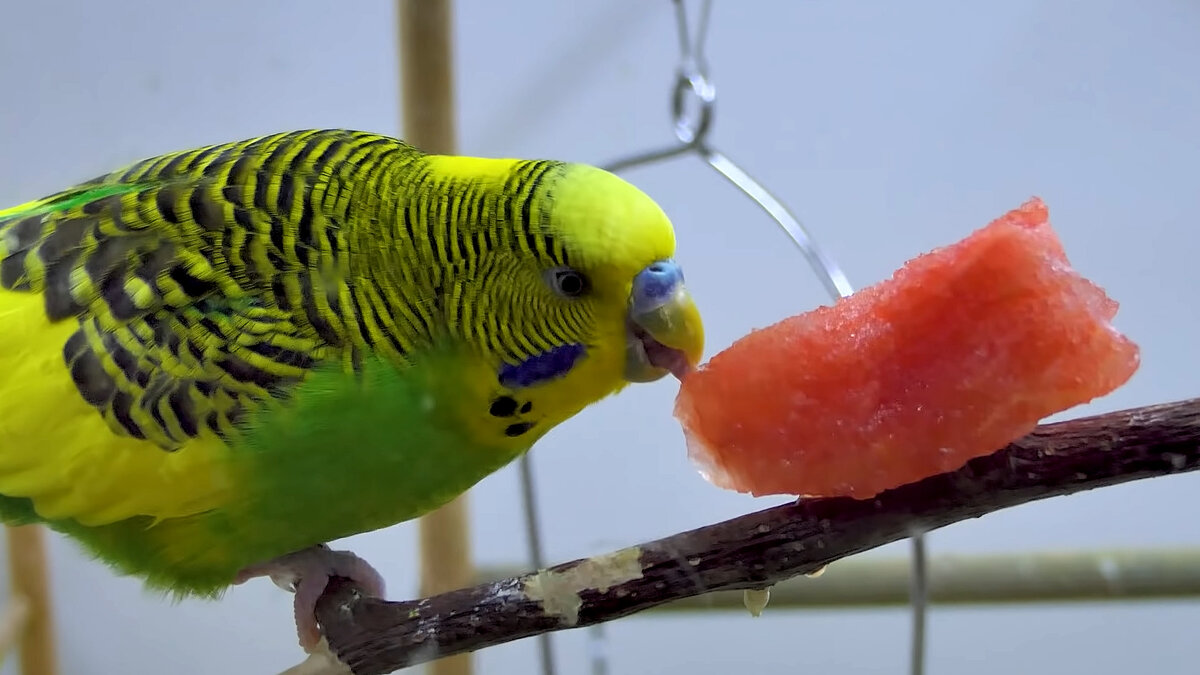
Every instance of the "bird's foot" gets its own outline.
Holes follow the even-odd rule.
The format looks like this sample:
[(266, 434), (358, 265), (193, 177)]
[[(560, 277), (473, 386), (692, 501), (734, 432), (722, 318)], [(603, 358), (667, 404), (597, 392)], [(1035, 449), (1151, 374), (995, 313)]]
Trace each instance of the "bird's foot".
[(294, 604), (295, 621), (300, 644), (307, 653), (318, 645), (322, 637), (316, 617), (316, 604), (332, 577), (348, 578), (365, 593), (372, 597), (384, 597), (385, 587), (382, 577), (369, 563), (348, 551), (335, 551), (323, 544), (243, 568), (236, 577), (234, 583), (241, 584), (253, 578), (267, 576), (278, 586), (295, 593)]

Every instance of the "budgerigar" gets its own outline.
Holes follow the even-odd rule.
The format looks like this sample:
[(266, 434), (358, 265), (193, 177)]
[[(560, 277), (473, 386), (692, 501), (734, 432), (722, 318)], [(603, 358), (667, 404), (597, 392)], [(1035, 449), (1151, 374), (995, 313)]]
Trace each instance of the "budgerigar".
[(40, 522), (73, 538), (120, 573), (141, 576), (151, 588), (183, 596), (215, 597), (231, 585), (262, 575), (292, 586), (299, 641), (308, 650), (321, 640), (314, 607), (330, 576), (349, 576), (371, 593), (383, 594), (382, 579), (366, 562), (325, 542), (419, 517), (451, 500), (525, 451), (550, 429), (623, 386), (685, 372), (702, 358), (703, 334), (699, 312), (685, 287), (672, 224), (657, 204), (633, 185), (598, 168), (573, 163), (431, 155), (391, 137), (349, 130), (303, 130), (161, 155), (0, 213), (0, 518), (10, 524)]

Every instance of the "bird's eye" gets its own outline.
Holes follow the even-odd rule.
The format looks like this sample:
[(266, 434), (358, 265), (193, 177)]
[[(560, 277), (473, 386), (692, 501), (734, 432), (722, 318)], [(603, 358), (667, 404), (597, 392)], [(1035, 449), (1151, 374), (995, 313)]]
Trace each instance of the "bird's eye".
[(576, 270), (564, 267), (550, 270), (549, 275), (549, 280), (553, 289), (562, 296), (571, 298), (580, 296), (588, 291), (588, 283), (586, 277)]

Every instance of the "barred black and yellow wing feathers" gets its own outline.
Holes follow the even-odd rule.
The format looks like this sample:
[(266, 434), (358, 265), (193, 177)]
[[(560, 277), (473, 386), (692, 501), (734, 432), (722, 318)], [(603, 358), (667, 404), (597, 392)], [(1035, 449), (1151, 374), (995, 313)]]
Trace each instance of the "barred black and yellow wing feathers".
[(225, 431), (241, 407), (269, 395), (268, 390), (297, 378), (321, 354), (325, 341), (311, 324), (277, 302), (273, 287), (311, 256), (308, 248), (320, 245), (310, 237), (289, 243), (287, 235), (301, 219), (311, 227), (315, 212), (287, 194), (300, 181), (309, 190), (330, 184), (285, 172), (270, 174), (272, 163), (300, 154), (306, 135), (281, 135), (247, 143), (211, 147), (150, 160), (0, 215), (0, 287), (12, 291), (41, 294), (48, 321), (78, 321), (78, 328), (64, 346), (64, 355), (84, 399), (101, 410), (116, 433), (149, 439), (170, 450), (196, 435), (203, 424)]
[[(5, 448), (0, 461), (0, 494), (42, 499), (43, 512), (98, 522), (138, 515), (180, 515), (180, 503), (207, 509), (217, 497), (209, 494), (182, 500), (171, 480), (141, 496), (92, 484), (90, 490), (108, 494), (108, 504), (84, 498), (90, 487), (70, 484), (67, 475), (119, 473), (121, 461), (145, 464), (144, 472), (160, 472), (152, 445), (165, 451), (214, 452), (242, 416), (302, 380), (314, 365), (332, 359), (360, 359), (363, 333), (345, 326), (360, 313), (342, 311), (355, 300), (346, 253), (356, 243), (341, 224), (379, 201), (366, 196), (360, 168), (374, 166), (382, 154), (407, 150), (394, 140), (350, 131), (303, 131), (208, 147), (147, 160), (37, 201), (0, 212), (0, 311), (9, 339), (0, 339), (0, 365), (40, 358), (47, 368), (69, 368), (73, 385), (111, 433), (107, 456), (63, 447), (59, 481), (28, 473), (34, 466), (48, 466), (40, 443)], [(1, 388), (0, 418), (24, 415), (23, 425), (54, 424), (67, 400), (28, 401), (42, 383), (10, 379)], [(69, 421), (90, 429), (95, 420)], [(6, 428), (19, 422), (0, 422), (0, 440)]]

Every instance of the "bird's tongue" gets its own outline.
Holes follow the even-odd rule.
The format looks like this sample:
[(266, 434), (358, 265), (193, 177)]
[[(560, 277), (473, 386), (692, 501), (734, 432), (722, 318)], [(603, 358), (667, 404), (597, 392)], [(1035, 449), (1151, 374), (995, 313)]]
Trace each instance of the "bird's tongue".
[(643, 336), (642, 341), (648, 359), (652, 366), (668, 370), (681, 382), (690, 373), (691, 369), (683, 352), (666, 346), (647, 336)]

